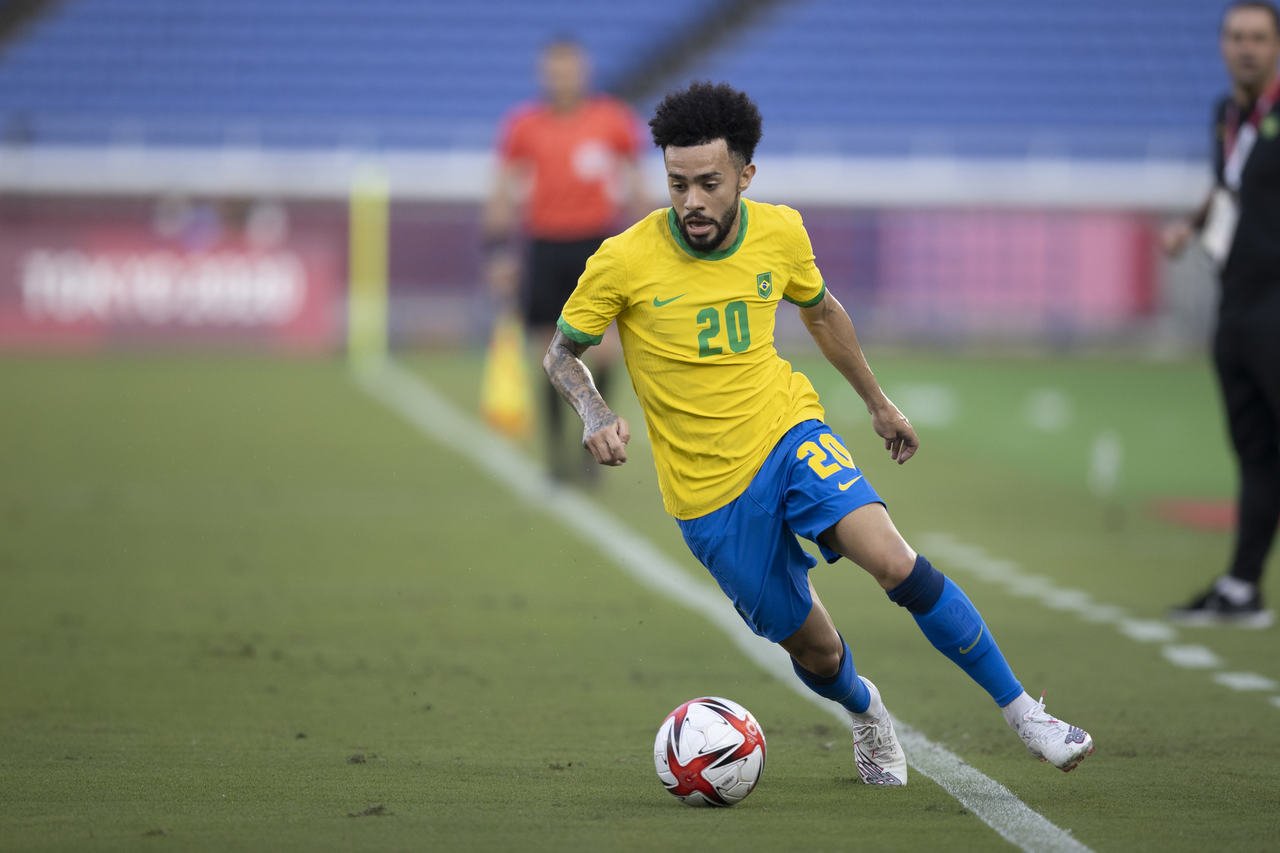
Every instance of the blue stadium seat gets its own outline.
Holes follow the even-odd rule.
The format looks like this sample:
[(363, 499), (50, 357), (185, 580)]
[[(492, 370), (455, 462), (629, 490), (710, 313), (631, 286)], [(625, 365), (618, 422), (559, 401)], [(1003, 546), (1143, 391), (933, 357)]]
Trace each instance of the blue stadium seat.
[[(267, 145), (334, 146), (352, 141), (388, 148), (487, 145), (504, 110), (537, 92), (532, 67), (538, 46), (558, 32), (578, 35), (595, 57), (598, 79), (613, 80), (711, 9), (714, 1), (589, 4), (571, 0), (500, 3), (304, 0), (67, 0), (0, 52), (0, 134), (52, 143), (102, 143), (122, 138), (168, 144), (217, 145), (248, 137)], [(1048, 152), (1081, 157), (1205, 156), (1208, 101), (1225, 83), (1216, 52), (1217, 8), (1200, 0), (1078, 0), (1067, 5), (1003, 0), (896, 0), (798, 0), (774, 5), (747, 29), (708, 51), (669, 85), (700, 78), (729, 80), (751, 92), (763, 108), (771, 150), (878, 155), (922, 150), (978, 157)]]
[(1215, 47), (1219, 10), (1198, 0), (1135, 0), (1122, 4), (1083, 0), (1068, 4), (1019, 3), (1008, 0), (899, 0), (891, 4), (837, 0), (808, 0), (775, 6), (766, 22), (703, 58), (689, 76), (729, 81), (753, 94), (766, 117), (769, 141), (776, 149), (801, 149), (816, 136), (826, 137), (835, 149), (885, 154), (923, 143), (963, 156), (1015, 156), (1038, 151), (1083, 157), (1141, 158), (1153, 154), (1194, 158), (1206, 155), (1209, 100), (1226, 85)]

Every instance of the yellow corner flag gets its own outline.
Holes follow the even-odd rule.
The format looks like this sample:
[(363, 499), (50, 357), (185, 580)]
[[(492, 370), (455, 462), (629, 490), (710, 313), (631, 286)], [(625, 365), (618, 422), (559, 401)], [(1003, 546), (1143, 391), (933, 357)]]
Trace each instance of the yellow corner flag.
[(349, 209), (349, 246), (348, 355), (350, 363), (357, 367), (379, 366), (386, 358), (388, 346), (388, 252), (389, 184), (385, 172), (368, 165), (357, 170), (353, 178)]
[(510, 313), (504, 313), (496, 320), (486, 355), (482, 380), (480, 408), (485, 420), (495, 429), (511, 438), (522, 438), (528, 435), (532, 427), (532, 404), (530, 386), (524, 358), (524, 335), (519, 319)]

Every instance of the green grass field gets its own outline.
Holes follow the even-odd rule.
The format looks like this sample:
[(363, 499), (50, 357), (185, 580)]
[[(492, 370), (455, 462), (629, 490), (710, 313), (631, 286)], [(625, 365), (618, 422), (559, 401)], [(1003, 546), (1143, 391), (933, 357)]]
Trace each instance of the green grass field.
[[(98, 360), (13, 358), (0, 361), (0, 580), (0, 849), (11, 850), (694, 850), (990, 850), (1009, 846), (994, 830), (920, 773), (901, 791), (856, 786), (845, 734), (832, 719), (754, 663), (702, 616), (635, 583), (603, 553), (465, 457), (438, 444), (360, 389), (340, 362), (131, 355)], [(1274, 847), (1280, 757), (1277, 631), (1184, 630), (1148, 640), (1039, 599), (950, 558), (968, 548), (1128, 613), (1141, 627), (1204, 584), (1226, 559), (1230, 534), (1175, 526), (1149, 511), (1155, 498), (1228, 499), (1234, 485), (1211, 378), (1202, 364), (904, 357), (871, 353), (884, 386), (921, 425), (923, 451), (905, 468), (888, 464), (851, 391), (806, 358), (828, 410), (910, 541), (953, 543), (932, 558), (976, 600), (1029, 691), (1047, 690), (1050, 710), (1092, 731), (1098, 752), (1070, 776), (1031, 760), (988, 702), (854, 566), (816, 568), (813, 580), (852, 646), (860, 670), (876, 680), (893, 712), (1094, 850), (1256, 850)], [(683, 808), (658, 785), (649, 752), (657, 725), (674, 704), (703, 693), (730, 696), (753, 710), (770, 739), (761, 786), (737, 809), (714, 811)], [(662, 511), (635, 401), (618, 395), (638, 434), (631, 464), (608, 472), (592, 501), (627, 524), (699, 584), (710, 585)], [(480, 364), (474, 353), (415, 355), (405, 363), (466, 412), (474, 412)], [(1252, 690), (1222, 686), (1223, 673), (1253, 673)], [(483, 454), (492, 440), (477, 428), (472, 438)]]

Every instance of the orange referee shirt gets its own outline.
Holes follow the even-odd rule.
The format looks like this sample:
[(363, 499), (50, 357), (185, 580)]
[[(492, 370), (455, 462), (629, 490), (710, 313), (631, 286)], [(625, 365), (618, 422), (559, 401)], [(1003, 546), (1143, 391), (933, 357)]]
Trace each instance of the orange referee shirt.
[(521, 106), (504, 122), (498, 152), (504, 163), (515, 164), (529, 170), (533, 182), (525, 212), (526, 229), (533, 238), (556, 240), (570, 240), (612, 234), (619, 210), (618, 164), (635, 160), (640, 144), (636, 118), (623, 102), (607, 96), (592, 96), (568, 113), (560, 113), (543, 103)]

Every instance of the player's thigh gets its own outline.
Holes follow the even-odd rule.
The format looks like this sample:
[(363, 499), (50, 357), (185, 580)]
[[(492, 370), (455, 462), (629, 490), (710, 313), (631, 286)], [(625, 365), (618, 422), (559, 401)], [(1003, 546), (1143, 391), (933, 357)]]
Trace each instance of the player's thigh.
[(784, 498), (787, 521), (797, 533), (819, 544), (824, 556), (831, 562), (843, 555), (871, 573), (884, 588), (891, 588), (907, 576), (914, 564), (915, 555), (894, 526), (880, 497), (857, 466), (841, 438), (821, 421), (811, 421), (788, 433), (791, 447), (788, 451), (789, 476)]
[(848, 513), (822, 535), (821, 540), (826, 547), (845, 556), (871, 574), (884, 589), (891, 589), (905, 580), (914, 566), (917, 554), (900, 534), (882, 503), (868, 503)]

